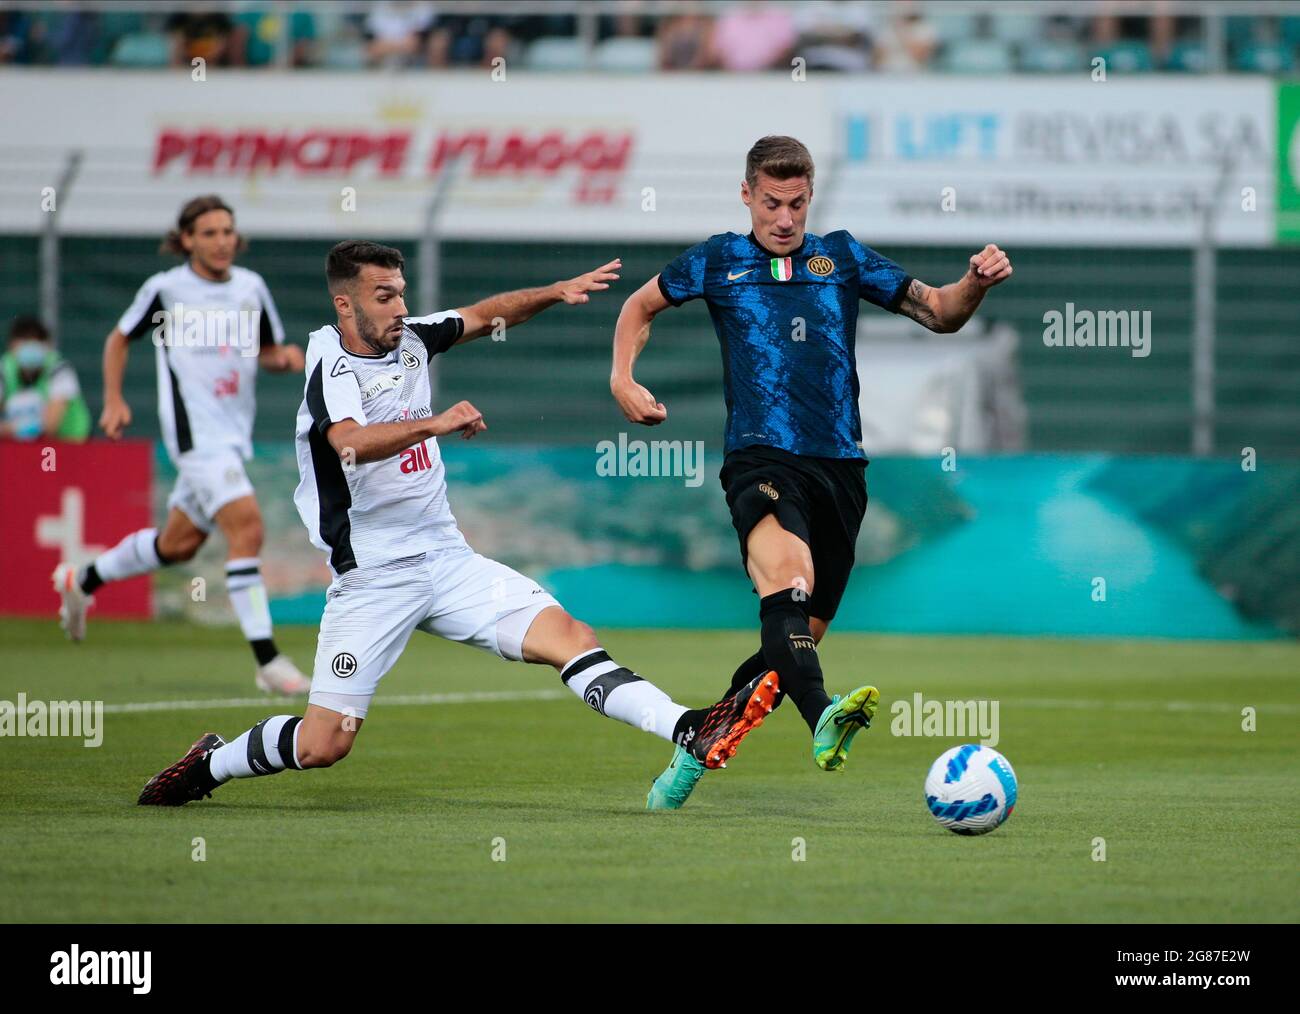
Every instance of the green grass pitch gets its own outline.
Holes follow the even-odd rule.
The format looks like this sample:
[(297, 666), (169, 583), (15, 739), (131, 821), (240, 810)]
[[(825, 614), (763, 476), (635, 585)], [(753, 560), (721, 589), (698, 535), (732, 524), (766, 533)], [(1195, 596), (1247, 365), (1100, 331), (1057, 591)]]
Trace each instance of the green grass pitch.
[[(832, 634), (820, 651), (830, 690), (873, 681), (883, 693), (876, 727), (858, 737), (844, 773), (822, 773), (810, 763), (808, 732), (788, 703), (747, 740), (728, 770), (707, 774), (686, 810), (646, 814), (645, 789), (670, 756), (668, 743), (594, 715), (570, 694), (470, 703), (383, 703), (386, 696), (497, 690), (515, 695), (562, 688), (553, 670), (514, 664), (418, 634), (384, 685), (351, 757), (332, 769), (231, 783), (210, 799), (175, 810), (140, 809), (133, 801), (142, 783), (208, 729), (233, 737), (267, 714), (300, 712), (300, 703), (272, 703), (107, 713), (102, 747), (59, 738), (0, 738), (0, 919), (7, 921), (531, 921), (1296, 921), (1300, 916), (1296, 822), (1300, 646), (1288, 643), (1235, 644), (880, 637)], [(55, 623), (0, 621), (0, 701), (98, 699), (112, 704), (253, 698), (252, 658), (236, 631), (180, 625), (92, 622), (87, 643), (68, 645)], [(928, 765), (956, 740), (891, 736), (890, 705), (918, 691), (934, 699), (986, 697), (1000, 702), (1000, 743), (1020, 778), (1020, 802), (1008, 824), (984, 837), (962, 838), (941, 829), (925, 810), (922, 788)], [(711, 702), (757, 639), (753, 632), (612, 632), (604, 640), (613, 655), (690, 705)], [(314, 629), (279, 630), (280, 644), (305, 668), (313, 655)], [(1243, 732), (1241, 711), (1257, 708), (1257, 730)], [(194, 838), (203, 838), (206, 860), (193, 861)], [(1105, 862), (1093, 860), (1096, 838), (1105, 839)]]

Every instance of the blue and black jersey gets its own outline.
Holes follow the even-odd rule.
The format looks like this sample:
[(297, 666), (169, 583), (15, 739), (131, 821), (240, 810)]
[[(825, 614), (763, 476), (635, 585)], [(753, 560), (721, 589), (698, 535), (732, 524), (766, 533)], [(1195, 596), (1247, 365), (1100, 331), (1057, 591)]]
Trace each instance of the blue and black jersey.
[(721, 346), (727, 413), (725, 452), (761, 444), (800, 455), (834, 458), (862, 458), (855, 343), (859, 298), (896, 312), (912, 279), (900, 266), (856, 241), (846, 230), (822, 236), (807, 234), (802, 245), (788, 257), (777, 257), (760, 246), (752, 234), (721, 233), (682, 253), (659, 274), (659, 286), (665, 298), (675, 306), (695, 298), (705, 298)]

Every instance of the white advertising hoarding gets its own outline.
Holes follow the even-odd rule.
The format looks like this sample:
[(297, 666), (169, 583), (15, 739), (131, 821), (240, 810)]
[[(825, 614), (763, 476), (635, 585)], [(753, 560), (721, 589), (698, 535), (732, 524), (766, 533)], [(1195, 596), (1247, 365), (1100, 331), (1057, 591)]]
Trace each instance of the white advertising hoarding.
[[(737, 193), (747, 146), (765, 133), (792, 133), (808, 144), (819, 162), (812, 228), (846, 228), (875, 243), (1186, 244), (1195, 240), (1226, 155), (1232, 161), (1214, 203), (1221, 242), (1265, 246), (1273, 237), (1275, 106), (1271, 81), (1212, 78), (1150, 78), (1102, 83), (1054, 78), (821, 77), (795, 82), (784, 75), (530, 76), (512, 72), (497, 82), (486, 72), (382, 74), (230, 73), (213, 68), (202, 82), (183, 72), (0, 71), (0, 232), (35, 232), (70, 151), (84, 153), (80, 174), (60, 207), (63, 231), (97, 234), (160, 234), (185, 198), (216, 190), (234, 205), (246, 232), (292, 236), (417, 236), (436, 183), (454, 162), (458, 167), (437, 230), (446, 237), (540, 241), (579, 238), (688, 241), (747, 224)], [(1242, 187), (1254, 187), (1256, 206), (1243, 210)]]

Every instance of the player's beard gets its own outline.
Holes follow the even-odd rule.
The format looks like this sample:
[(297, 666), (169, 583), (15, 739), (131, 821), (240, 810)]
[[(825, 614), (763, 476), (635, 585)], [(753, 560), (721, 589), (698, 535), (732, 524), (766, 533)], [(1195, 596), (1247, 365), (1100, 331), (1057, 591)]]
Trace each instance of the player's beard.
[(355, 316), (358, 335), (363, 343), (376, 353), (386, 354), (396, 348), (400, 341), (401, 335), (400, 331), (390, 333), (382, 331), (374, 321), (366, 315), (361, 308), (357, 307), (355, 311)]

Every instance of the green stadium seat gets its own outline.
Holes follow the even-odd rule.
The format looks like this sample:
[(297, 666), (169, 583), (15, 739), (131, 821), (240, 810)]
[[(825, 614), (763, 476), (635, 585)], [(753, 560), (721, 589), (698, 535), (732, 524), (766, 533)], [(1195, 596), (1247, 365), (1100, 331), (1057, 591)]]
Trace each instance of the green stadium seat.
[(1089, 68), (1089, 61), (1082, 47), (1074, 42), (1052, 40), (1042, 40), (1023, 44), (1020, 48), (1019, 69), (1032, 73), (1061, 73), (1076, 72)]
[(940, 43), (950, 43), (970, 38), (975, 34), (976, 24), (976, 15), (972, 13), (947, 13), (929, 19), (935, 28), (936, 35)]
[(336, 40), (326, 46), (323, 54), (322, 65), (326, 68), (334, 70), (355, 70), (364, 69), (367, 65), (366, 47), (363, 43), (353, 40)]
[(1154, 62), (1150, 48), (1146, 43), (1134, 40), (1123, 40), (1096, 49), (1093, 55), (1100, 56), (1105, 60), (1105, 65), (1108, 73), (1136, 73), (1149, 72), (1154, 69)]
[(594, 70), (610, 72), (629, 72), (642, 73), (654, 71), (658, 63), (657, 45), (653, 39), (641, 38), (612, 38), (596, 46), (593, 57)]
[(1248, 16), (1231, 16), (1224, 19), (1224, 33), (1229, 44), (1234, 47), (1247, 45), (1254, 40), (1255, 18)]
[(171, 51), (169, 41), (163, 34), (141, 32), (124, 35), (111, 52), (110, 63), (115, 66), (136, 68), (155, 67), (167, 67), (170, 63)]
[(525, 66), (531, 70), (557, 72), (586, 70), (588, 66), (588, 59), (585, 45), (581, 39), (566, 37), (542, 37), (533, 42), (525, 52)]
[(1007, 43), (997, 39), (967, 39), (953, 42), (944, 48), (939, 63), (940, 69), (951, 73), (988, 74), (1009, 73), (1013, 68), (1011, 50)]
[(1232, 64), (1233, 70), (1256, 73), (1273, 74), (1290, 72), (1294, 66), (1294, 56), (1289, 48), (1280, 43), (1253, 43), (1234, 50)]
[(1179, 42), (1173, 47), (1165, 63), (1164, 70), (1197, 73), (1203, 72), (1207, 69), (1209, 62), (1209, 56), (1207, 48), (1203, 43), (1196, 41)]
[(1034, 43), (1043, 36), (1043, 19), (1040, 15), (1017, 13), (994, 13), (992, 17), (992, 29), (995, 37), (1011, 43)]

